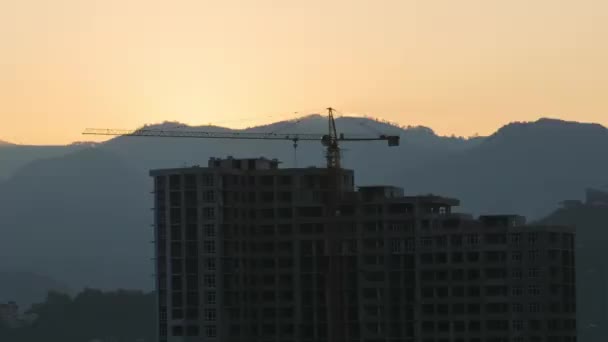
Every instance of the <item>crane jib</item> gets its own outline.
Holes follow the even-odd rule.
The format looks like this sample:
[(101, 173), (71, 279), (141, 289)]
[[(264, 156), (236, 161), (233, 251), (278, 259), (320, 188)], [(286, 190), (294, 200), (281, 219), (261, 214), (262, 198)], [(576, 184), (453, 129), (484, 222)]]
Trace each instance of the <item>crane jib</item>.
[[(215, 132), (193, 131), (161, 130), (128, 130), (106, 129), (87, 129), (82, 134), (89, 135), (124, 136), (137, 137), (157, 137), (180, 138), (197, 138), (220, 139), (262, 140), (278, 140), (301, 141), (321, 141), (325, 146), (330, 140), (330, 136), (321, 134), (299, 134), (295, 133), (283, 134), (270, 133), (234, 132)], [(340, 134), (335, 141), (342, 142), (371, 141), (387, 141), (389, 146), (399, 146), (400, 136), (389, 136), (385, 135), (375, 136), (356, 136), (358, 135), (347, 136)]]

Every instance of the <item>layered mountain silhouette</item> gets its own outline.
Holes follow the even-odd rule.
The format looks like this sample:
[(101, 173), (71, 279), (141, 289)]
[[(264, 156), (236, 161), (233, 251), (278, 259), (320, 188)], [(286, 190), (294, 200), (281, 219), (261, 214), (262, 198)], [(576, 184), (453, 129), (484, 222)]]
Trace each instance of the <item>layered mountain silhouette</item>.
[(558, 200), (578, 197), (582, 188), (589, 186), (600, 186), (608, 184), (608, 159), (603, 151), (608, 145), (608, 131), (600, 125), (575, 123), (549, 119), (542, 119), (531, 123), (515, 123), (505, 126), (492, 135), (483, 139), (482, 143), (460, 152), (450, 154), (431, 163), (419, 164), (407, 175), (415, 180), (409, 189), (415, 192), (429, 191), (457, 196), (462, 200), (465, 209), (477, 213), (519, 213), (532, 219), (541, 217), (552, 211)]
[[(49, 150), (18, 146), (0, 148), (0, 175), (7, 175), (0, 183), (0, 228), (3, 234), (0, 245), (4, 257), (0, 259), (0, 269), (16, 269), (49, 275), (66, 283), (75, 290), (86, 286), (105, 289), (124, 288), (152, 289), (153, 285), (152, 250), (152, 206), (150, 169), (200, 165), (206, 165), (209, 157), (267, 157), (280, 159), (285, 167), (323, 166), (324, 149), (319, 142), (300, 142), (295, 158), (291, 141), (253, 141), (118, 137), (101, 144), (69, 146)], [(508, 124), (489, 137), (469, 138), (443, 137), (424, 127), (401, 127), (365, 118), (339, 118), (337, 122), (339, 130), (346, 135), (400, 134), (401, 146), (388, 148), (385, 142), (343, 144), (343, 166), (355, 169), (357, 185), (392, 184), (404, 187), (407, 194), (433, 193), (462, 199), (462, 211), (478, 214), (493, 213), (518, 213), (537, 219), (549, 214), (561, 200), (578, 197), (582, 188), (608, 184), (608, 132), (603, 126), (544, 119), (534, 122)], [(324, 133), (327, 129), (326, 119), (318, 114), (298, 119), (242, 130), (246, 132), (306, 133)], [(231, 131), (221, 127), (193, 127), (167, 122), (145, 128), (217, 131)]]
[(65, 146), (38, 146), (18, 145), (0, 141), (0, 181), (5, 180), (15, 173), (20, 168), (33, 161), (58, 157), (91, 146), (88, 144), (73, 144)]
[(129, 287), (149, 287), (151, 270), (148, 263), (151, 255), (150, 201), (146, 175), (137, 173), (120, 158), (107, 151), (91, 148), (54, 158), (35, 161), (22, 168), (10, 180), (0, 183), (0, 225), (3, 235), (0, 245), (4, 257), (0, 261), (0, 269), (15, 269), (49, 275), (66, 282), (75, 288), (99, 286), (104, 288)]

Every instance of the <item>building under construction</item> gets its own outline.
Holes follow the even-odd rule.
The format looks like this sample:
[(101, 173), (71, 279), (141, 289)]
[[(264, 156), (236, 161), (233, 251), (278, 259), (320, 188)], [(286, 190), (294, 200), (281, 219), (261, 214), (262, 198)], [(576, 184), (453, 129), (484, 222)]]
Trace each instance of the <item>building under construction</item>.
[(453, 212), (459, 200), (435, 196), (406, 196), (401, 188), (380, 185), (356, 187), (354, 171), (341, 168), (300, 168), (280, 169), (278, 161), (265, 159), (212, 159), (207, 166), (152, 171), (155, 187), (156, 276), (158, 299), (159, 341), (282, 342), (566, 342), (576, 341), (575, 298), (574, 233), (569, 228), (526, 225), (522, 217), (501, 215), (475, 218)]

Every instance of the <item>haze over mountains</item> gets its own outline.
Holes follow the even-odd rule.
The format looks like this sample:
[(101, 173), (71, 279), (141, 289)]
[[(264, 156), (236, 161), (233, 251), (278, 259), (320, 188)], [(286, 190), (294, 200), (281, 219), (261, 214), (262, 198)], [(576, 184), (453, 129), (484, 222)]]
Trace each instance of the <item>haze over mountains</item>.
[(80, 145), (74, 144), (66, 146), (37, 146), (19, 145), (8, 143), (0, 142), (0, 181), (5, 180), (11, 175), (24, 166), (31, 162), (38, 160), (58, 157), (81, 149), (87, 147), (87, 145)]
[[(253, 157), (262, 156), (281, 159), (284, 167), (294, 166), (294, 150), (290, 141), (252, 141), (118, 137), (101, 144), (53, 147), (0, 146), (0, 228), (3, 234), (0, 245), (4, 257), (0, 259), (0, 270), (20, 270), (48, 275), (65, 283), (74, 290), (86, 286), (108, 289), (121, 288), (152, 289), (152, 202), (149, 169), (177, 167), (196, 164), (205, 165), (209, 157)], [(339, 131), (345, 134), (365, 134), (375, 136), (380, 132), (401, 135), (401, 146), (390, 148), (383, 142), (344, 144), (343, 166), (356, 170), (356, 184), (392, 184), (404, 187), (408, 194), (432, 193), (456, 197), (462, 200), (461, 211), (475, 213), (519, 213), (535, 220), (551, 213), (561, 200), (581, 197), (585, 187), (600, 187), (608, 184), (608, 131), (600, 125), (575, 123), (549, 119), (506, 125), (489, 137), (468, 139), (436, 136), (431, 129), (420, 127), (402, 128), (364, 118), (339, 118), (337, 123)], [(261, 132), (325, 133), (327, 126), (326, 118), (312, 115), (295, 122), (282, 122), (246, 130)], [(323, 147), (318, 142), (300, 142), (297, 152), (297, 166), (323, 165)], [(173, 122), (147, 127), (228, 131), (220, 127), (187, 127)]]

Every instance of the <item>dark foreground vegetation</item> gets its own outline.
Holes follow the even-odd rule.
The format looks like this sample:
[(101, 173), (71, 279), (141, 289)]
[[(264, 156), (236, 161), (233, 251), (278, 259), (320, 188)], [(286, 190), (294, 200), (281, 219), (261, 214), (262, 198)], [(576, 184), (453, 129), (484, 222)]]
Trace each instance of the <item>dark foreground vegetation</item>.
[(78, 342), (100, 341), (107, 342), (146, 342), (153, 341), (155, 328), (154, 294), (135, 291), (121, 291), (104, 292), (97, 290), (87, 289), (72, 298), (68, 295), (56, 292), (50, 292), (44, 302), (33, 306), (27, 313), (36, 315), (37, 319), (31, 323), (17, 328), (10, 328), (6, 326), (0, 326), (0, 341), (13, 342), (38, 342), (45, 341)]

